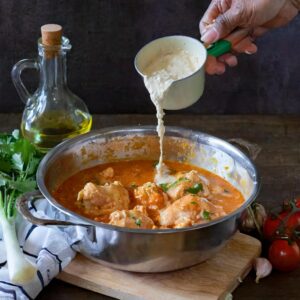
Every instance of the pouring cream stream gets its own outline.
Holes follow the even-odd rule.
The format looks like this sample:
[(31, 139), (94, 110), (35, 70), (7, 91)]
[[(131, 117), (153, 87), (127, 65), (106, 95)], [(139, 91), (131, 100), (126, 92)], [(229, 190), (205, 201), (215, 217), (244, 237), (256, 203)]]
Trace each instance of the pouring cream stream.
[(160, 147), (160, 154), (159, 161), (157, 165), (157, 173), (154, 180), (158, 183), (169, 182), (170, 180), (170, 176), (167, 168), (163, 163), (163, 140), (165, 132), (165, 128), (163, 119), (164, 115), (163, 105), (166, 93), (167, 94), (168, 90), (174, 81), (182, 79), (191, 75), (198, 69), (199, 64), (198, 59), (185, 50), (179, 48), (165, 53), (163, 53), (152, 60), (144, 70), (145, 77), (144, 78), (144, 83), (150, 95), (152, 101), (156, 108), (156, 114), (158, 122), (157, 125), (157, 132), (159, 137)]

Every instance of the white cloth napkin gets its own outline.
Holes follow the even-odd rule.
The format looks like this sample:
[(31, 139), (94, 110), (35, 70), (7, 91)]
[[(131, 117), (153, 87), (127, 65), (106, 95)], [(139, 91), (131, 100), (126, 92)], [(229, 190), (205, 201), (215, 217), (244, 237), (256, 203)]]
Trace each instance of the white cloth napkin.
[[(75, 250), (73, 246), (82, 238), (83, 234), (77, 234), (78, 230), (74, 229), (70, 231), (70, 227), (68, 230), (60, 229), (54, 226), (49, 227), (33, 225), (20, 217), (17, 221), (17, 230), (20, 246), (28, 259), (36, 264), (38, 271), (34, 280), (30, 283), (23, 286), (12, 284), (9, 279), (6, 261), (6, 254), (2, 237), (2, 231), (0, 235), (0, 299), (3, 300), (19, 299), (23, 300), (34, 299), (39, 293), (64, 267), (68, 265), (75, 256)], [(53, 218), (58, 213), (45, 199), (41, 199), (30, 205), (30, 209), (33, 214), (40, 218)]]

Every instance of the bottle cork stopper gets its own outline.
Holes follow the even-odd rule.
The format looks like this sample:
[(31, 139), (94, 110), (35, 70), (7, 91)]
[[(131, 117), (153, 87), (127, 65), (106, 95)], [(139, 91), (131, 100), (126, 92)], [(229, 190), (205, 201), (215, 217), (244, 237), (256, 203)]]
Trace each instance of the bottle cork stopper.
[(41, 27), (42, 41), (43, 45), (48, 46), (52, 46), (61, 45), (62, 31), (62, 26), (55, 24), (46, 24)]

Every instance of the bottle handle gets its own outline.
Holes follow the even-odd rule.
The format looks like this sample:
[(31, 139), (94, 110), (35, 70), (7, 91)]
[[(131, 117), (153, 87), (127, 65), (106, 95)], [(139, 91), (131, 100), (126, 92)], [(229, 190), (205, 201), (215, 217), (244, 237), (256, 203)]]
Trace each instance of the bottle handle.
[(34, 69), (39, 70), (39, 64), (36, 59), (23, 59), (15, 64), (12, 69), (11, 74), (12, 80), (17, 91), (22, 101), (26, 104), (28, 99), (32, 96), (28, 91), (24, 84), (23, 83), (21, 77), (22, 71), (25, 69)]

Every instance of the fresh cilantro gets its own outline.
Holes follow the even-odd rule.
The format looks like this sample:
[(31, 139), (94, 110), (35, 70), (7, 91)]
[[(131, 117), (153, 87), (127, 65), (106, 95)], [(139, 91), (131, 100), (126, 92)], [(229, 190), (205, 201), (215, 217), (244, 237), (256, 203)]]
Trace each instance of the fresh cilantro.
[(181, 178), (180, 178), (172, 183), (168, 184), (170, 183), (164, 183), (160, 184), (160, 186), (164, 192), (166, 192), (171, 188), (175, 187), (176, 186), (181, 182), (185, 181), (189, 181), (190, 180), (184, 177), (183, 177)]
[(188, 181), (190, 180), (185, 177), (182, 177), (180, 178), (174, 182), (169, 185), (168, 188), (168, 189), (172, 188), (176, 186), (180, 183), (184, 181)]
[(165, 183), (161, 183), (163, 184), (160, 184), (161, 189), (165, 192), (167, 192), (169, 188), (168, 187), (169, 184)]
[(203, 185), (200, 183), (195, 184), (194, 186), (187, 189), (185, 191), (192, 194), (197, 194), (201, 191), (203, 191)]
[(139, 218), (135, 220), (135, 224), (140, 227), (142, 223), (142, 220)]
[[(2, 195), (4, 207), (0, 206), (0, 210), (4, 208), (4, 214), (8, 217), (12, 217), (15, 212), (14, 204), (17, 197), (22, 193), (34, 190), (36, 187), (36, 181), (35, 177), (38, 165), (42, 157), (42, 154), (28, 140), (21, 137), (18, 130), (14, 130), (12, 134), (0, 134), (0, 194)], [(7, 204), (10, 200), (12, 204)]]
[(193, 201), (192, 200), (191, 204), (195, 205), (199, 204), (197, 202)]
[(21, 153), (16, 153), (12, 155), (12, 159), (13, 167), (14, 169), (20, 172), (22, 172), (24, 167), (24, 161), (23, 161)]
[[(3, 173), (7, 173), (11, 172), (12, 168), (12, 165), (9, 159), (5, 158), (6, 157), (0, 157), (0, 171), (5, 172)], [(1, 152), (0, 155), (1, 156)]]
[(16, 130), (13, 130), (12, 135), (16, 140), (19, 139), (20, 135), (20, 133), (18, 129), (14, 129)]
[(202, 215), (205, 220), (211, 220), (211, 213), (208, 211), (204, 210)]
[(43, 155), (27, 140), (20, 137), (19, 130), (14, 130), (12, 134), (0, 134), (0, 222), (2, 229), (4, 242), (7, 253), (11, 253), (7, 258), (7, 263), (9, 271), (10, 280), (18, 284), (23, 284), (23, 282), (29, 282), (36, 273), (36, 268), (28, 262), (19, 246), (19, 242), (16, 234), (15, 223), (17, 215), (16, 204), (16, 200), (22, 193), (34, 190), (36, 187), (36, 173), (38, 165)]

